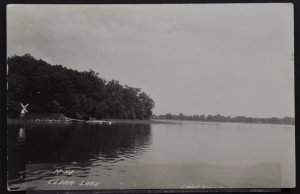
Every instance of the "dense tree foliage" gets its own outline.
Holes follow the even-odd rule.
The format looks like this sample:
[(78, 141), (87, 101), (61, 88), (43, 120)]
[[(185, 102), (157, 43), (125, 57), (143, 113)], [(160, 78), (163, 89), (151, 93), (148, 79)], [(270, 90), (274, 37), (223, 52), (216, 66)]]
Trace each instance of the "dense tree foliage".
[(149, 119), (152, 115), (152, 110), (154, 107), (154, 101), (145, 93), (141, 89), (122, 85), (116, 80), (107, 81), (99, 77), (99, 74), (94, 72), (93, 70), (81, 72), (64, 67), (60, 65), (51, 65), (42, 60), (38, 60), (28, 54), (21, 56), (15, 56), (9, 57), (7, 61), (9, 70), (8, 75), (8, 117), (13, 118), (19, 117), (21, 108), (20, 103), (30, 104), (28, 109), (29, 113), (60, 113), (72, 118), (83, 119), (93, 118), (100, 119), (108, 118), (127, 119)]
[(198, 115), (188, 116), (181, 113), (177, 115), (176, 115), (168, 113), (164, 115), (153, 115), (153, 118), (157, 119), (161, 119), (180, 120), (187, 120), (196, 121), (215, 122), (236, 122), (255, 123), (264, 123), (283, 124), (289, 124), (294, 125), (295, 123), (295, 119), (291, 117), (287, 117), (279, 118), (275, 117), (267, 118), (257, 118), (241, 116), (232, 117), (230, 116), (223, 116), (219, 114), (215, 115), (206, 115), (208, 116), (202, 115)]

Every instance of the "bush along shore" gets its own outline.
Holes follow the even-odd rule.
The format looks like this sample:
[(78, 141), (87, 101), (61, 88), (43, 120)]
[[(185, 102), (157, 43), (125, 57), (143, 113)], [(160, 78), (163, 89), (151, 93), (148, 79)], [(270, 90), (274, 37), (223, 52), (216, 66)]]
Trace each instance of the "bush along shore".
[(47, 114), (27, 114), (24, 116), (18, 119), (14, 119), (10, 118), (7, 119), (8, 123), (32, 123), (42, 123), (40, 124), (47, 123), (67, 123), (78, 122), (82, 123), (82, 122), (86, 123), (101, 124), (109, 124), (109, 125), (113, 123), (113, 121), (109, 120), (95, 120), (91, 119), (89, 120), (85, 120), (69, 118), (62, 114), (49, 114), (45, 113)]

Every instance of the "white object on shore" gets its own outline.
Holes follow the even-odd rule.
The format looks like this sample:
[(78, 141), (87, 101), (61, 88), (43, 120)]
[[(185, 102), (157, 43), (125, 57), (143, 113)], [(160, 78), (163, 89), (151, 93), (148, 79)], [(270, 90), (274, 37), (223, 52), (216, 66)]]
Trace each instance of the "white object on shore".
[(20, 103), (22, 107), (21, 114), (20, 116), (22, 117), (28, 112), (26, 108), (30, 105), (28, 104), (24, 105), (21, 103)]

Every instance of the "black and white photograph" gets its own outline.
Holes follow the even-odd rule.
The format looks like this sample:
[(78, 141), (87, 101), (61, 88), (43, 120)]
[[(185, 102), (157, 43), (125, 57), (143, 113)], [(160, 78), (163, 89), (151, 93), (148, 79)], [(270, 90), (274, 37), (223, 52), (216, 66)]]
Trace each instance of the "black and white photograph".
[(296, 187), (295, 144), (294, 52), (294, 8), (292, 3), (229, 3), (225, 4), (31, 4), (7, 4), (7, 189), (11, 191), (56, 190), (128, 190), (151, 189), (249, 189), (292, 188)]

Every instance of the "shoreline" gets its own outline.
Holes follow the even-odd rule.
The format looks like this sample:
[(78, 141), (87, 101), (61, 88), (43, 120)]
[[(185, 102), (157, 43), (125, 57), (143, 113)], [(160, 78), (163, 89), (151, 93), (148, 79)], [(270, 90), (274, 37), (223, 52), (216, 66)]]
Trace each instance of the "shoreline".
[(114, 119), (92, 120), (83, 120), (67, 118), (65, 119), (38, 119), (40, 118), (32, 119), (19, 119), (7, 118), (7, 124), (16, 123), (38, 123), (62, 123), (66, 124), (77, 123), (98, 124), (109, 124), (109, 125), (114, 123), (117, 124), (183, 124), (194, 123), (215, 124), (217, 123), (222, 124), (249, 124), (280, 125), (295, 126), (295, 124), (273, 123), (267, 123), (237, 122), (233, 122), (211, 121), (204, 121), (182, 120), (177, 120), (165, 119), (167, 120), (157, 119), (142, 120), (134, 119)]

